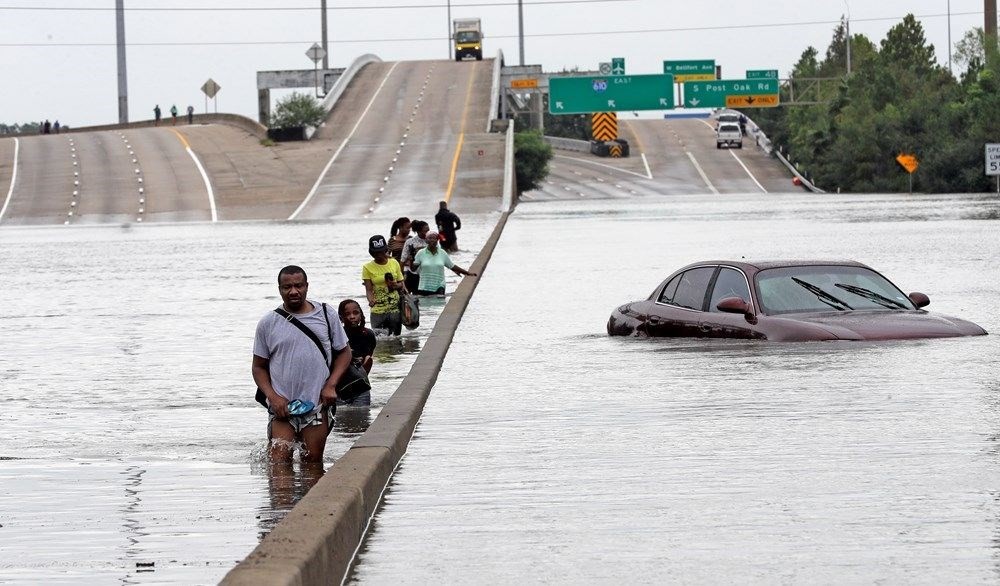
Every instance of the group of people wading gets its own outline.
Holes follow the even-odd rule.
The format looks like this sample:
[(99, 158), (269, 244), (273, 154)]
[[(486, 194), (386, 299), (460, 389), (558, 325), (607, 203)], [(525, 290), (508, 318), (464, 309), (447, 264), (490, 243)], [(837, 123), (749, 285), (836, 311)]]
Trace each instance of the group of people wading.
[[(322, 462), (326, 439), (332, 427), (336, 406), (370, 406), (370, 390), (350, 398), (338, 397), (337, 385), (352, 366), (370, 372), (377, 340), (374, 331), (367, 327), (361, 304), (353, 299), (345, 299), (339, 304), (335, 316), (331, 306), (308, 298), (308, 280), (304, 268), (290, 264), (279, 271), (277, 280), (282, 305), (266, 314), (257, 324), (253, 350), (252, 375), (259, 390), (258, 399), (267, 406), (269, 451), (272, 462), (291, 462), (297, 442), (302, 444), (303, 462)], [(461, 229), (461, 221), (442, 200), (435, 220), (438, 230), (431, 230), (427, 222), (402, 217), (393, 222), (388, 240), (382, 235), (372, 235), (368, 241), (368, 253), (373, 258), (362, 266), (361, 275), (373, 328), (394, 336), (400, 335), (403, 323), (400, 296), (412, 295), (445, 297), (445, 267), (462, 276), (477, 276), (452, 262), (448, 253), (457, 251), (456, 231)]]

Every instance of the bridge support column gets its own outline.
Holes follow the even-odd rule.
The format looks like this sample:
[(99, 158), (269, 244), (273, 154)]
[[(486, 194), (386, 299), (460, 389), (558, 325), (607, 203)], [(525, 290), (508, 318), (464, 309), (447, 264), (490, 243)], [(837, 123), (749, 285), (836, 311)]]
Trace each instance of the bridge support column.
[(269, 120), (271, 112), (270, 109), (270, 89), (258, 89), (258, 121), (265, 126), (269, 126)]

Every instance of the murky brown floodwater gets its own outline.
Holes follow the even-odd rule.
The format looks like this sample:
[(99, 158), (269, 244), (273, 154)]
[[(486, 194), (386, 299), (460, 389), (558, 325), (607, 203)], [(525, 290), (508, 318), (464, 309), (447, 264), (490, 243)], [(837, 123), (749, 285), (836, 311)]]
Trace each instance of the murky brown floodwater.
[[(373, 584), (504, 583), (995, 583), (1000, 579), (1000, 310), (997, 293), (1000, 276), (1000, 202), (994, 196), (758, 195), (678, 197), (662, 200), (522, 204), (512, 219), (466, 313), (419, 426), (360, 554), (352, 582)], [(671, 271), (696, 259), (847, 257), (873, 265), (905, 290), (928, 293), (932, 311), (966, 317), (994, 333), (987, 337), (903, 342), (778, 344), (695, 340), (610, 339), (603, 332), (610, 310), (624, 301), (643, 298)]]
[[(0, 583), (22, 584), (141, 583), (215, 583), (255, 546), (315, 480), (299, 470), (271, 471), (264, 461), (266, 412), (254, 403), (250, 367), (253, 332), (258, 318), (278, 304), (276, 273), (285, 264), (298, 263), (308, 271), (311, 298), (336, 303), (344, 297), (365, 298), (359, 268), (367, 259), (367, 237), (387, 232), (391, 219), (304, 224), (262, 223), (113, 227), (0, 228), (0, 273), (6, 278), (0, 292), (0, 430), (4, 438), (0, 451)], [(327, 466), (344, 453), (404, 377), (443, 304), (439, 300), (424, 300), (421, 328), (380, 344), (373, 373), (373, 409), (342, 409), (326, 449)], [(464, 219), (456, 262), (467, 267), (499, 216), (495, 214)]]

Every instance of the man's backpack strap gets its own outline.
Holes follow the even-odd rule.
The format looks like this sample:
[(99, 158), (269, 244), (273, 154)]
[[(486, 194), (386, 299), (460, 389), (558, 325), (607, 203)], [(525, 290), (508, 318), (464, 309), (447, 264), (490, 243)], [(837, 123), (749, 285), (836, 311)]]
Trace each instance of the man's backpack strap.
[(279, 306), (274, 311), (284, 318), (287, 321), (299, 329), (316, 344), (323, 356), (325, 362), (330, 363), (322, 343), (316, 334), (304, 324)]

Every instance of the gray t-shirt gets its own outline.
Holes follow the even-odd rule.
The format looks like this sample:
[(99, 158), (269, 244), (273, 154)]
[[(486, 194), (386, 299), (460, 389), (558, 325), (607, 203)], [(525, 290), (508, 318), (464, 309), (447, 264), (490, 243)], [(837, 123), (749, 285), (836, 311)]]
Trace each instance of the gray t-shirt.
[[(255, 336), (253, 354), (269, 361), (269, 369), (272, 385), (277, 393), (291, 401), (297, 399), (319, 405), (321, 390), (330, 373), (330, 365), (325, 361), (316, 344), (297, 327), (273, 311), (269, 311), (258, 323)], [(311, 329), (323, 344), (328, 357), (332, 360), (334, 354), (330, 348), (340, 351), (349, 344), (335, 306), (326, 305), (333, 339), (331, 343), (321, 303), (309, 300), (315, 310), (305, 314), (294, 314), (297, 319)]]

